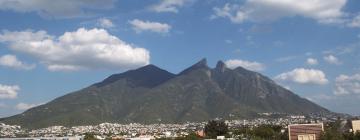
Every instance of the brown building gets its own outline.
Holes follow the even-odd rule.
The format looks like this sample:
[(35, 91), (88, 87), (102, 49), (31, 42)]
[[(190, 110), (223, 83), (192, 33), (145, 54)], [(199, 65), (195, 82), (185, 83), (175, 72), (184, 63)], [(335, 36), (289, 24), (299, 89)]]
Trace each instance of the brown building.
[(289, 136), (289, 140), (319, 140), (322, 132), (324, 131), (323, 123), (318, 123), (320, 124), (297, 124), (289, 125), (288, 128)]

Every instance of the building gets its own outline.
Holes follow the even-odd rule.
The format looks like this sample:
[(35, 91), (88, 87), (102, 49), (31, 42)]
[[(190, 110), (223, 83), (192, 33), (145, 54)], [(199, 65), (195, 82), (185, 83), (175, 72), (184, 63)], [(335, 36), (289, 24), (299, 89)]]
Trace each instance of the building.
[(217, 136), (217, 138), (215, 139), (220, 140), (225, 140), (225, 136)]
[(322, 132), (324, 131), (323, 123), (320, 123), (316, 124), (297, 124), (289, 125), (288, 128), (289, 136), (289, 140), (319, 140)]
[(354, 134), (356, 132), (360, 132), (360, 120), (353, 120), (352, 123), (352, 127)]

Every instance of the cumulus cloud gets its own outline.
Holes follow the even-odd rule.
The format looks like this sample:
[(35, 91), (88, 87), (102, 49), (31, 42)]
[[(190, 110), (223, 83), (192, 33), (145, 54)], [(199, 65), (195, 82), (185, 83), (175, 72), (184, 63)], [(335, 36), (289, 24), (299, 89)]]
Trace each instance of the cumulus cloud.
[(4, 85), (0, 84), (0, 99), (13, 99), (17, 98), (18, 90), (19, 92), (20, 88), (18, 85)]
[(338, 65), (341, 64), (341, 63), (338, 58), (332, 55), (326, 55), (328, 56), (324, 56), (324, 59), (327, 63), (334, 64)]
[(20, 110), (26, 110), (34, 107), (39, 105), (41, 104), (34, 104), (22, 103), (18, 103), (15, 107), (15, 109)]
[(244, 60), (235, 59), (231, 59), (224, 62), (226, 63), (226, 64), (229, 68), (234, 69), (238, 67), (240, 67), (240, 66), (253, 71), (263, 71), (265, 69), (265, 65), (261, 63), (257, 62), (253, 62)]
[(341, 10), (345, 5), (347, 1), (345, 0), (282, 0), (246, 0), (243, 5), (233, 4), (226, 3), (222, 8), (216, 7), (213, 9), (214, 13), (211, 17), (212, 19), (220, 17), (230, 19), (234, 23), (242, 23), (245, 21), (251, 21), (255, 22), (260, 21), (269, 21), (276, 20), (281, 18), (288, 17), (300, 16), (313, 19), (321, 23), (333, 23), (342, 22), (341, 18), (345, 15)]
[(103, 28), (113, 28), (115, 26), (111, 20), (106, 18), (100, 18), (102, 19), (98, 19), (97, 24), (99, 26)]
[(318, 63), (317, 59), (312, 58), (308, 58), (306, 61), (307, 64), (310, 65), (317, 65)]
[(48, 35), (46, 31), (39, 31), (35, 32), (30, 30), (10, 32), (6, 31), (0, 34), (0, 42), (7, 43), (9, 48), (15, 51), (30, 55), (40, 60), (40, 62), (46, 65), (49, 70), (54, 71), (70, 71), (86, 69), (116, 69), (121, 70), (135, 68), (149, 64), (150, 54), (149, 56), (149, 51), (143, 48), (139, 48), (125, 42), (115, 36), (109, 34), (106, 30), (97, 28), (91, 29), (80, 28), (73, 32), (66, 32), (59, 37)]
[(289, 81), (302, 84), (316, 84), (323, 85), (328, 83), (328, 80), (324, 72), (320, 70), (312, 69), (297, 68), (293, 70), (288, 72), (282, 73), (276, 76), (275, 78), (276, 80), (285, 81)]
[(0, 65), (3, 66), (13, 68), (15, 69), (30, 70), (34, 68), (35, 68), (35, 64), (27, 64), (17, 59), (17, 57), (15, 55), (7, 54), (8, 55), (4, 55), (0, 57)]
[(343, 74), (336, 77), (335, 84), (334, 94), (337, 95), (348, 95), (353, 94), (360, 95), (360, 74), (358, 73), (359, 74), (349, 75), (345, 75)]
[(178, 13), (179, 10), (178, 9), (183, 6), (185, 5), (185, 3), (192, 1), (190, 0), (161, 0), (161, 2), (155, 5), (152, 5), (150, 8), (150, 10), (156, 12), (160, 13), (161, 12), (165, 12)]
[(135, 19), (128, 22), (132, 25), (133, 30), (135, 30), (135, 32), (140, 33), (144, 31), (149, 31), (159, 33), (168, 33), (170, 31), (171, 27), (171, 26), (165, 23), (154, 22), (148, 21), (144, 21), (137, 19)]
[(22, 13), (32, 12), (36, 12), (38, 14), (43, 17), (49, 18), (67, 18), (82, 17), (91, 15), (94, 14), (89, 11), (92, 10), (96, 10), (109, 9), (113, 7), (115, 0), (59, 0), (5, 0), (1, 0), (0, 3), (0, 10), (9, 10)]

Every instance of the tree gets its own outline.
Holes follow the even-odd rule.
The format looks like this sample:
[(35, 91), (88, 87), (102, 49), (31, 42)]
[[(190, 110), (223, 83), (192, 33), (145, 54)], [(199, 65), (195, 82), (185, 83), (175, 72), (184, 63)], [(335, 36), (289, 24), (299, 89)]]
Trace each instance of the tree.
[(94, 135), (93, 133), (85, 133), (84, 140), (97, 140)]
[(360, 132), (356, 132), (353, 137), (353, 140), (360, 140)]
[(242, 126), (244, 127), (235, 128), (237, 129), (233, 130), (233, 135), (237, 137), (245, 138), (249, 138), (251, 137), (253, 132), (252, 131), (250, 128), (251, 127), (246, 126)]
[(344, 135), (345, 134), (341, 133), (340, 128), (341, 121), (338, 119), (337, 121), (333, 122), (327, 124), (327, 128), (326, 126), (325, 129), (320, 138), (320, 140), (345, 140)]
[(240, 138), (250, 139), (253, 140), (257, 139), (276, 140), (288, 140), (288, 133), (286, 129), (285, 132), (282, 132), (283, 128), (282, 126), (274, 125), (259, 125), (261, 126), (251, 128), (246, 126), (238, 128), (234, 131), (235, 136), (239, 137)]
[(224, 121), (220, 121), (212, 120), (210, 122), (209, 120), (207, 124), (206, 124), (204, 132), (205, 132), (206, 137), (211, 138), (216, 138), (218, 136), (223, 136), (227, 135), (228, 131), (228, 126)]
[(254, 135), (256, 136), (260, 136), (258, 137), (269, 139), (274, 137), (275, 135), (275, 131), (269, 126), (261, 126), (254, 129)]

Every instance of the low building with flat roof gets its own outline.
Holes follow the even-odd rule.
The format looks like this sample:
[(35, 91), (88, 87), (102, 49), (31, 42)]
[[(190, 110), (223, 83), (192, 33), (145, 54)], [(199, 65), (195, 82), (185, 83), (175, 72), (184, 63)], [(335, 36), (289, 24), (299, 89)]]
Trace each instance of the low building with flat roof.
[(322, 132), (324, 131), (323, 123), (320, 123), (316, 124), (293, 124), (288, 126), (289, 140), (319, 140)]
[(352, 123), (352, 129), (354, 133), (356, 132), (360, 132), (360, 120), (353, 120)]

